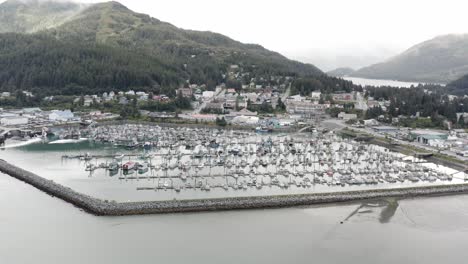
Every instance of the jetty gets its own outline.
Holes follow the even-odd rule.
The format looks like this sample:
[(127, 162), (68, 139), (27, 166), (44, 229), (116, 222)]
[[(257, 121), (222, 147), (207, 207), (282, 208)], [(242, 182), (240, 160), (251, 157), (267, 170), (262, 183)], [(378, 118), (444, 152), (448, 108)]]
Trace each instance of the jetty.
[(98, 199), (90, 196), (79, 193), (69, 188), (49, 180), (43, 178), (33, 173), (13, 165), (3, 160), (0, 160), (0, 171), (17, 179), (23, 181), (48, 194), (70, 203), (90, 213), (101, 216), (110, 216), (133, 215), (166, 213), (210, 211), (287, 207), (329, 203), (334, 203), (390, 197), (404, 198), (409, 197), (435, 195), (460, 194), (468, 192), (468, 184), (438, 185), (419, 187), (382, 189), (355, 191), (350, 191), (327, 193), (294, 194), (286, 195), (242, 197), (188, 200), (150, 201), (140, 202), (131, 202), (121, 203)]

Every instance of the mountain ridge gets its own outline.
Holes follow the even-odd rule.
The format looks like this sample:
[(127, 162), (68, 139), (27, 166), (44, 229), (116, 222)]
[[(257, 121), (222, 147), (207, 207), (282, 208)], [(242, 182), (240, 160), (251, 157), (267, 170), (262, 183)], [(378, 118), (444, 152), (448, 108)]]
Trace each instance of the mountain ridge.
[(389, 59), (381, 63), (362, 68), (353, 73), (352, 76), (357, 77), (377, 79), (389, 79), (403, 81), (414, 81), (432, 83), (448, 83), (459, 78), (468, 73), (468, 34), (450, 34), (436, 37), (413, 46), (400, 54)]
[[(214, 85), (230, 81), (249, 85), (254, 79), (269, 84), (272, 76), (311, 77), (324, 76), (323, 72), (313, 65), (291, 60), (276, 52), (270, 51), (257, 44), (245, 44), (218, 33), (203, 31), (185, 30), (147, 15), (134, 12), (118, 2), (114, 1), (90, 5), (85, 8), (65, 1), (59, 2), (28, 0), (29, 5), (17, 0), (11, 0), (0, 4), (0, 21), (6, 21), (3, 32), (11, 32), (0, 34), (0, 40), (10, 43), (15, 43), (15, 46), (0, 49), (0, 89), (11, 91), (18, 89), (22, 90), (49, 91), (68, 93), (62, 86), (78, 87), (77, 91), (87, 92), (109, 90), (115, 87), (123, 88), (120, 80), (131, 88), (137, 87), (143, 90), (153, 89), (160, 90), (162, 86), (168, 86), (174, 89), (185, 83), (206, 84), (212, 89)], [(108, 71), (100, 60), (110, 63), (122, 62), (129, 54), (135, 54), (137, 59), (129, 61), (128, 68), (112, 67)], [(227, 74), (232, 65), (237, 65), (246, 75), (239, 76)], [(143, 75), (138, 74), (138, 67), (148, 67), (142, 59), (146, 57), (150, 62), (150, 68), (155, 69), (155, 73), (148, 72), (142, 68)], [(21, 60), (29, 60), (24, 55), (24, 49), (31, 53), (33, 64), (28, 68)], [(51, 23), (48, 17), (50, 13), (58, 13), (60, 18), (57, 23)], [(45, 21), (46, 26), (35, 28), (30, 26), (30, 21)], [(96, 77), (84, 71), (91, 71), (86, 67), (85, 62), (91, 64), (94, 72), (102, 74)], [(25, 20), (16, 14), (27, 12), (32, 18)], [(41, 5), (41, 12), (34, 13), (32, 9)], [(79, 56), (84, 56), (84, 62), (76, 61)], [(81, 71), (72, 78), (72, 70)], [(146, 80), (142, 82), (137, 80), (138, 75)], [(166, 90), (165, 93), (174, 94), (174, 90)], [(66, 84), (59, 79), (71, 80)], [(70, 64), (71, 61), (77, 63), (76, 67)], [(48, 49), (48, 45), (58, 49)], [(109, 47), (110, 51), (106, 52), (105, 47)], [(67, 46), (75, 47), (70, 50)], [(147, 86), (141, 88), (142, 83)]]
[(17, 33), (33, 33), (55, 27), (64, 23), (88, 7), (88, 4), (81, 4), (73, 2), (64, 1), (36, 0), (9, 0), (0, 4), (0, 33), (14, 32)]

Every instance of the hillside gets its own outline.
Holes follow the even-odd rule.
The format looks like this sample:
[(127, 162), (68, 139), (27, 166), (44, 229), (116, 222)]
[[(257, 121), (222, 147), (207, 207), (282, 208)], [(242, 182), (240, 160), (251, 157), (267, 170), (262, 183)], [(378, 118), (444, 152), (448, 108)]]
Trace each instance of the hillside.
[[(188, 80), (192, 83), (216, 85), (227, 81), (228, 71), (232, 65), (238, 65), (246, 75), (236, 81), (247, 83), (252, 79), (270, 80), (270, 76), (323, 76), (322, 72), (314, 66), (290, 60), (278, 53), (270, 51), (258, 45), (244, 44), (217, 33), (184, 30), (146, 15), (133, 12), (118, 2), (109, 2), (90, 5), (84, 9), (82, 5), (64, 1), (56, 2), (45, 0), (10, 0), (0, 4), (1, 32), (11, 32), (16, 34), (0, 34), (0, 41), (4, 43), (14, 43), (7, 47), (0, 47), (0, 89), (11, 91), (16, 90), (33, 90), (48, 93), (52, 91), (59, 93), (70, 93), (66, 86), (80, 86), (81, 91), (119, 89), (138, 87), (148, 90), (155, 87), (176, 88)], [(132, 76), (123, 81), (117, 78), (123, 71)], [(82, 61), (77, 60), (83, 54), (93, 54)], [(134, 57), (126, 64), (124, 59)], [(85, 63), (91, 63), (92, 67), (87, 67)], [(105, 81), (102, 72), (108, 77)], [(61, 67), (54, 70), (54, 66)]]
[(441, 36), (414, 46), (401, 54), (385, 62), (366, 67), (355, 72), (351, 76), (378, 79), (387, 79), (405, 81), (412, 81), (438, 83), (446, 83), (455, 80), (468, 73), (468, 34), (464, 35), (451, 35)]
[(133, 12), (117, 2), (109, 2), (92, 5), (92, 8), (85, 10), (71, 21), (51, 31), (53, 35), (59, 39), (65, 40), (95, 42), (121, 47), (140, 52), (144, 52), (177, 63), (190, 63), (192, 57), (222, 66), (229, 64), (238, 64), (244, 67), (250, 67), (254, 65), (260, 68), (259, 71), (275, 73), (286, 73), (306, 75), (317, 75), (322, 73), (316, 67), (290, 60), (279, 54), (265, 49), (258, 45), (252, 45), (240, 43), (220, 34), (215, 33), (186, 30), (180, 29), (168, 23), (160, 21), (147, 15)]
[(32, 33), (51, 28), (61, 25), (76, 15), (87, 7), (87, 5), (70, 2), (61, 2), (42, 0), (12, 0), (4, 2), (0, 6), (0, 33), (10, 32), (23, 33)]
[(344, 77), (352, 74), (356, 71), (355, 70), (351, 68), (344, 67), (342, 68), (338, 68), (334, 70), (327, 72), (326, 74), (331, 76), (338, 77)]
[(162, 87), (175, 87), (184, 75), (181, 71), (154, 58), (145, 56), (120, 49), (101, 45), (84, 45), (77, 43), (65, 43), (52, 38), (46, 35), (22, 35), (14, 33), (8, 33), (0, 35), (0, 89), (4, 91), (13, 91), (20, 87), (24, 87), (36, 94), (77, 94), (109, 92), (114, 89), (119, 90), (134, 89), (158, 91)]

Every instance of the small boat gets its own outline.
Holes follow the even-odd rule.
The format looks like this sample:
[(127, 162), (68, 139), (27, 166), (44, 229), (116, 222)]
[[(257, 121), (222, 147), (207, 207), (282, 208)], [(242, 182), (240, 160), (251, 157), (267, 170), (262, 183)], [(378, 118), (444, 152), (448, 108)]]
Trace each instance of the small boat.
[(116, 162), (111, 162), (108, 166), (108, 170), (111, 171), (118, 171), (119, 167), (119, 164)]
[(149, 171), (149, 167), (147, 163), (141, 163), (143, 164), (138, 164), (138, 172), (139, 174), (143, 174)]
[(85, 170), (88, 171), (92, 171), (96, 170), (96, 166), (93, 164), (89, 164), (87, 165)]
[(126, 163), (122, 166), (123, 170), (133, 170), (135, 168), (136, 164), (137, 163), (133, 162), (130, 161)]

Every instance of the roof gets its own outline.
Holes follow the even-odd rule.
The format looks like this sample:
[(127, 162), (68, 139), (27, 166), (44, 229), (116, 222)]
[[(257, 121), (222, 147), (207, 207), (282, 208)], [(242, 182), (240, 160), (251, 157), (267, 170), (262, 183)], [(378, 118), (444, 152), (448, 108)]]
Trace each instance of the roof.
[(396, 127), (386, 126), (376, 126), (378, 127), (373, 127), (374, 130), (400, 130)]
[(432, 130), (412, 130), (414, 131), (410, 131), (410, 133), (416, 135), (433, 136), (446, 136), (449, 134), (445, 133)]

